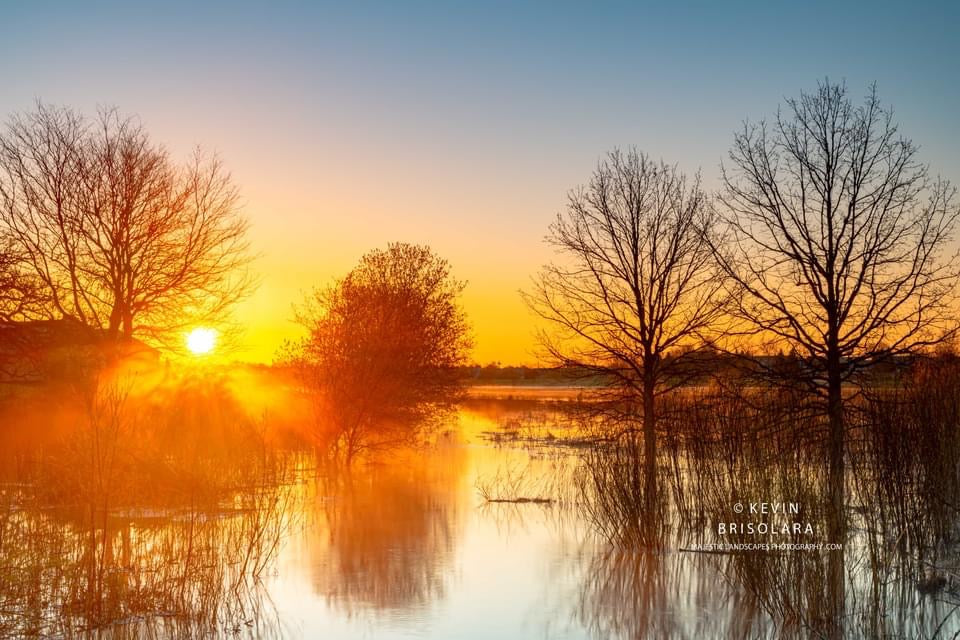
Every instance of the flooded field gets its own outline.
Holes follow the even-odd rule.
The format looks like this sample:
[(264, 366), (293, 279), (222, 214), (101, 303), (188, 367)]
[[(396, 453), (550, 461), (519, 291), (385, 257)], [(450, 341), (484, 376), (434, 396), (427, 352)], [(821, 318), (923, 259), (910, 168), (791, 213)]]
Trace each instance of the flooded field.
[[(322, 470), (314, 456), (247, 435), (206, 434), (203, 441), (150, 435), (151, 446), (163, 441), (171, 448), (160, 456), (124, 449), (110, 439), (109, 426), (122, 427), (108, 405), (102, 426), (65, 450), (8, 441), (0, 518), (0, 636), (13, 637), (477, 638), (738, 638), (818, 637), (825, 620), (844, 620), (846, 636), (953, 637), (960, 629), (956, 578), (948, 565), (954, 552), (943, 545), (910, 569), (892, 551), (869, 544), (870, 518), (858, 519), (844, 548), (841, 593), (827, 588), (832, 550), (801, 546), (827, 542), (822, 519), (802, 494), (797, 514), (787, 504), (755, 518), (758, 532), (717, 532), (724, 516), (708, 496), (695, 452), (673, 460), (668, 446), (660, 468), (665, 478), (678, 477), (658, 520), (625, 534), (590, 502), (601, 464), (568, 419), (580, 390), (475, 390), (426, 445), (359, 462), (349, 471)], [(204, 414), (181, 401), (178, 426), (183, 429)], [(783, 519), (810, 522), (813, 532), (779, 531)], [(718, 491), (729, 497), (744, 488), (717, 481)], [(801, 544), (792, 550), (755, 546), (784, 542)]]

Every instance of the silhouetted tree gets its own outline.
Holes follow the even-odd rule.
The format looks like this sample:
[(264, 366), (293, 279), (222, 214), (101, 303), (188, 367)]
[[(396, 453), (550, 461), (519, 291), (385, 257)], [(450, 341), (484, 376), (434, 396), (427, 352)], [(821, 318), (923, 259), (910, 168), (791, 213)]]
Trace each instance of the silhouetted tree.
[(858, 380), (857, 374), (881, 359), (917, 351), (951, 336), (957, 330), (949, 307), (957, 278), (957, 263), (941, 259), (958, 219), (953, 190), (947, 182), (929, 177), (928, 168), (916, 159), (917, 146), (899, 135), (890, 110), (882, 107), (873, 87), (860, 107), (851, 103), (845, 86), (826, 81), (814, 92), (789, 101), (771, 124), (747, 125), (737, 134), (724, 175), (723, 215), (733, 249), (729, 258), (720, 260), (738, 288), (736, 314), (759, 334), (798, 351), (811, 364), (800, 380), (825, 399), (829, 425), (828, 441), (832, 513), (836, 516), (835, 536), (844, 534), (844, 382)]
[(686, 362), (703, 343), (703, 335), (720, 318), (722, 281), (707, 238), (713, 233), (713, 215), (700, 186), (699, 177), (689, 180), (675, 168), (632, 150), (625, 154), (615, 150), (603, 159), (587, 185), (571, 193), (566, 212), (558, 215), (546, 240), (557, 250), (562, 262), (546, 265), (525, 297), (530, 307), (551, 324), (551, 331), (541, 333), (541, 342), (557, 364), (611, 377), (628, 400), (642, 400), (645, 479), (649, 497), (656, 494), (656, 397), (688, 381)]
[(25, 334), (16, 323), (33, 318), (42, 312), (42, 301), (36, 283), (22, 271), (20, 257), (10, 242), (0, 235), (0, 383), (24, 380), (26, 376), (23, 360), (30, 343)]
[(9, 240), (0, 236), (0, 323), (6, 323), (35, 317), (41, 313), (42, 299), (36, 283), (22, 271), (22, 260)]
[(247, 262), (246, 222), (237, 213), (237, 191), (218, 160), (196, 155), (187, 165), (176, 166), (164, 149), (151, 142), (142, 125), (131, 119), (122, 119), (115, 110), (102, 111), (93, 123), (72, 110), (39, 104), (34, 112), (13, 117), (0, 137), (0, 232), (17, 252), (20, 269), (37, 281), (45, 299), (46, 316), (74, 318), (90, 326), (104, 329), (109, 336), (160, 338), (189, 324), (214, 320), (247, 290), (249, 282), (243, 268)]
[(409, 440), (430, 412), (454, 399), (462, 381), (456, 368), (463, 365), (470, 346), (467, 322), (458, 300), (464, 284), (452, 277), (449, 264), (426, 247), (397, 243), (364, 255), (356, 268), (331, 286), (313, 293), (298, 313), (299, 322), (309, 331), (305, 340), (293, 348), (292, 356), (321, 405), (320, 417), (325, 423), (321, 439), (348, 463), (361, 451)]

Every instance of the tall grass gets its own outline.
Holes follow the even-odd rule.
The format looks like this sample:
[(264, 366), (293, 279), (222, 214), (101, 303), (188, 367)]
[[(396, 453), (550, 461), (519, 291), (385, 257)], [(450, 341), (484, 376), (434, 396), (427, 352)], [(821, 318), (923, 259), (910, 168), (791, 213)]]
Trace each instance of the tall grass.
[[(960, 602), (960, 556), (957, 552), (960, 492), (960, 369), (952, 360), (932, 368), (919, 367), (895, 384), (874, 385), (848, 399), (848, 503), (842, 515), (848, 532), (844, 540), (828, 540), (831, 519), (826, 467), (826, 422), (818, 398), (799, 393), (756, 389), (705, 388), (679, 391), (663, 399), (659, 426), (660, 452), (657, 464), (661, 490), (654, 505), (644, 496), (642, 453), (621, 423), (607, 428), (593, 420), (591, 428), (599, 431), (595, 446), (585, 452), (578, 476), (583, 514), (611, 548), (633, 553), (650, 547), (701, 555), (704, 543), (837, 542), (845, 547), (838, 551), (748, 551), (705, 555), (717, 574), (751, 596), (755, 609), (771, 620), (769, 637), (899, 637), (928, 636), (960, 628), (952, 613)], [(785, 518), (769, 514), (744, 517), (734, 512), (734, 505), (777, 501), (797, 503), (801, 510), (788, 520), (811, 524), (815, 533), (785, 536), (775, 533), (719, 533), (718, 523), (750, 521), (776, 525)], [(908, 610), (923, 612), (904, 620), (903, 613)]]
[[(0, 636), (86, 637), (108, 632), (111, 637), (176, 637), (229, 633), (256, 628), (261, 636), (271, 633), (260, 584), (291, 521), (293, 492), (288, 481), (296, 474), (290, 460), (268, 445), (265, 427), (247, 417), (230, 394), (214, 383), (195, 380), (150, 396), (138, 395), (129, 381), (95, 381), (78, 388), (71, 400), (70, 427), (16, 453), (16, 475), (0, 487)], [(42, 428), (44, 416), (28, 416)]]

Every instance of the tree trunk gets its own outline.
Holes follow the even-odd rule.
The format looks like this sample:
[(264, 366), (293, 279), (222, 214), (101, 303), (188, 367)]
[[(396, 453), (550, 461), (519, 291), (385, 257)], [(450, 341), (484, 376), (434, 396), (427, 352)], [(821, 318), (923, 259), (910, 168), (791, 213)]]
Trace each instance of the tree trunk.
[(130, 340), (133, 336), (133, 320), (132, 313), (128, 306), (125, 305), (122, 316), (123, 320), (123, 338)]
[(656, 455), (656, 425), (655, 402), (655, 379), (652, 373), (645, 372), (643, 394), (643, 430), (644, 434), (645, 490), (646, 500), (651, 503), (655, 501), (657, 492)]
[[(837, 350), (832, 350), (828, 357), (828, 406), (827, 410), (829, 425), (828, 445), (829, 451), (829, 483), (830, 505), (828, 516), (829, 542), (844, 545), (846, 536), (844, 459), (845, 441), (843, 401), (842, 392), (842, 364)], [(831, 551), (828, 563), (828, 592), (827, 597), (832, 623), (828, 631), (828, 637), (841, 639), (844, 635), (843, 615), (845, 610), (844, 549), (842, 545), (840, 549)]]
[(115, 339), (119, 334), (122, 323), (122, 317), (120, 305), (115, 302), (112, 308), (107, 329), (107, 337), (111, 340)]
[(828, 359), (828, 405), (827, 409), (829, 425), (828, 445), (829, 453), (829, 481), (831, 528), (831, 542), (843, 542), (842, 537), (845, 533), (845, 508), (844, 455), (845, 443), (841, 367), (839, 354), (832, 354)]

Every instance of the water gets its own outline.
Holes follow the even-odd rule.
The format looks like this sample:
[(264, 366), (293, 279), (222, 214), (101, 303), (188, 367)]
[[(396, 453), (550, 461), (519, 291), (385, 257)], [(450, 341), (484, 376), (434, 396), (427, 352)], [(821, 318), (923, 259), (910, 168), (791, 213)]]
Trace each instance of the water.
[[(617, 550), (597, 537), (574, 504), (575, 495), (562, 486), (570, 481), (568, 462), (578, 460), (577, 451), (559, 446), (534, 446), (509, 438), (490, 437), (526, 422), (551, 424), (550, 408), (525, 401), (476, 401), (460, 411), (457, 431), (432, 450), (379, 467), (355, 479), (354, 491), (315, 499), (321, 506), (307, 525), (285, 545), (269, 587), (285, 637), (482, 639), (487, 638), (768, 638), (817, 636), (831, 614), (842, 618), (845, 637), (950, 637), (960, 629), (954, 594), (949, 590), (929, 596), (919, 593), (913, 579), (891, 578), (875, 592), (866, 552), (853, 533), (846, 550), (845, 606), (823, 601), (825, 557), (815, 552), (785, 553), (766, 562), (757, 556), (693, 553), (683, 526), (671, 533), (662, 549)], [(560, 502), (488, 503), (482, 497), (484, 484), (495, 498), (498, 492), (531, 498), (552, 495)], [(514, 478), (490, 489), (491, 478)]]
[(361, 473), (348, 496), (313, 496), (315, 511), (299, 532), (295, 532), (280, 551), (276, 574), (267, 583), (286, 637), (365, 638), (589, 638), (589, 633), (574, 621), (568, 603), (576, 600), (579, 577), (574, 568), (584, 548), (579, 525), (556, 512), (560, 507), (537, 504), (486, 504), (478, 495), (477, 483), (505, 468), (550, 471), (550, 462), (533, 460), (525, 450), (490, 444), (480, 433), (499, 428), (495, 416), (466, 409), (459, 414), (459, 431), (429, 453), (405, 457), (396, 468), (382, 466)]
[[(893, 566), (879, 585), (872, 580), (861, 532), (854, 531), (847, 545), (843, 605), (823, 601), (824, 564), (821, 557), (801, 552), (771, 556), (691, 553), (690, 523), (674, 528), (661, 548), (617, 549), (598, 537), (579, 507), (572, 479), (583, 450), (564, 442), (553, 406), (529, 397), (472, 399), (463, 405), (428, 448), (391, 451), (337, 478), (315, 473), (309, 456), (292, 457), (305, 468), (274, 476), (274, 462), (258, 469), (253, 458), (239, 458), (250, 443), (209, 428), (207, 413), (195, 416), (205, 426), (190, 432), (192, 403), (182, 400), (172, 436), (150, 435), (150, 454), (136, 449), (137, 438), (109, 440), (103, 431), (71, 433), (64, 463), (33, 454), (11, 455), (26, 444), (8, 440), (0, 518), (0, 637), (182, 637), (442, 639), (765, 638), (814, 636), (823, 617), (839, 613), (849, 637), (950, 637), (959, 630), (957, 585), (949, 574), (946, 586), (926, 594)], [(212, 497), (215, 510), (204, 506), (209, 485), (260, 487)], [(535, 443), (515, 436), (529, 425), (540, 425)], [(124, 456), (103, 458), (103, 451), (131, 442)], [(484, 498), (525, 498), (522, 502), (496, 502)]]

